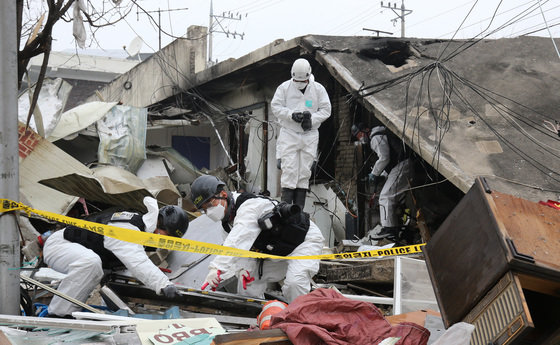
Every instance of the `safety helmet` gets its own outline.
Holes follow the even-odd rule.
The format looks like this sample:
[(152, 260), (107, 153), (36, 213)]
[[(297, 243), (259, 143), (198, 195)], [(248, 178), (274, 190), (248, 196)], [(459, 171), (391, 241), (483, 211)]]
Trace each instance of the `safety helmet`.
[(169, 235), (181, 238), (187, 230), (189, 223), (188, 217), (185, 211), (181, 207), (174, 205), (168, 205), (160, 208), (158, 216), (158, 228), (165, 230), (169, 233)]
[(190, 197), (196, 208), (199, 209), (208, 201), (213, 197), (221, 190), (225, 183), (218, 178), (214, 176), (210, 175), (202, 175), (194, 180), (191, 185), (191, 195)]
[(292, 78), (296, 81), (303, 81), (308, 80), (311, 74), (311, 67), (309, 63), (306, 59), (300, 58), (294, 61), (291, 71), (291, 74)]

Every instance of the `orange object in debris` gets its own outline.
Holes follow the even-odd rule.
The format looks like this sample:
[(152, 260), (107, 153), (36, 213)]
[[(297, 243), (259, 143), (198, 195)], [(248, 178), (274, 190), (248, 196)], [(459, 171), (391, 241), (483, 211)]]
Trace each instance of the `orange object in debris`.
[(265, 303), (261, 312), (257, 318), (257, 324), (261, 330), (270, 329), (271, 316), (278, 313), (286, 308), (287, 304), (283, 302), (276, 300), (272, 300), (266, 303)]

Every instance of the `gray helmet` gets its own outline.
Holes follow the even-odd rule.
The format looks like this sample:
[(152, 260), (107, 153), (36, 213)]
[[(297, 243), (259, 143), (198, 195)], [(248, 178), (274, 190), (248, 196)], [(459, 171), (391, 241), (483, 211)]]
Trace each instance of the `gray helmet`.
[(163, 207), (159, 209), (158, 224), (158, 228), (165, 230), (169, 233), (169, 235), (181, 238), (187, 230), (189, 225), (188, 217), (185, 211), (181, 207), (173, 205), (168, 205)]
[(191, 193), (190, 197), (196, 208), (200, 209), (204, 203), (208, 201), (223, 189), (225, 183), (216, 177), (211, 175), (202, 175), (194, 180), (191, 185)]

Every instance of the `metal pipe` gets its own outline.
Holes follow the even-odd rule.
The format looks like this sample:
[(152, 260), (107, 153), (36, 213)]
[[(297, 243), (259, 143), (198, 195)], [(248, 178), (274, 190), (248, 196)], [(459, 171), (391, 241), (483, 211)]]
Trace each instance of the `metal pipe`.
[[(0, 197), (11, 200), (19, 201), (19, 177), (17, 91), (18, 80), (17, 75), (18, 66), (17, 61), (16, 1), (0, 1), (0, 62), (0, 99)], [(17, 213), (12, 212), (0, 214), (0, 314), (20, 315), (20, 289), (19, 285), (20, 259), (20, 242), (16, 224)]]
[(96, 309), (76, 299), (62, 293), (51, 287), (33, 279), (22, 274), (20, 277), (23, 280), (46, 290), (64, 299), (77, 305), (94, 313), (104, 314), (104, 312), (98, 309)]

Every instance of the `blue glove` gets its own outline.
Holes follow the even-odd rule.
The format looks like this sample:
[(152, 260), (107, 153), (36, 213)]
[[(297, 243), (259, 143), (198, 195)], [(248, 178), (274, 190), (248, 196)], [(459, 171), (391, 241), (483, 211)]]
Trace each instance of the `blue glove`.
[(299, 112), (296, 112), (292, 113), (292, 120), (293, 120), (298, 123), (301, 123), (303, 121), (304, 117), (303, 113)]

